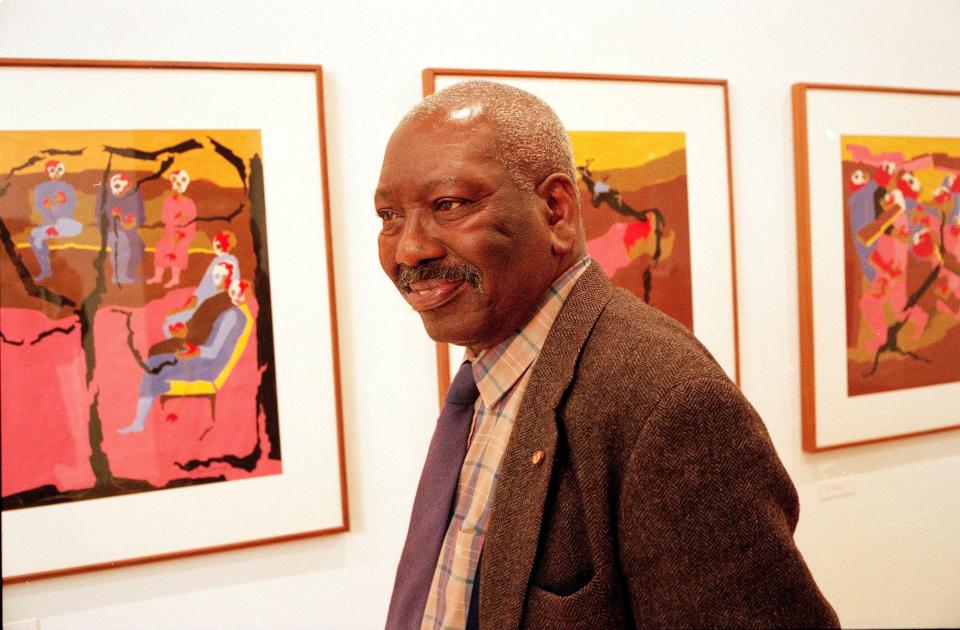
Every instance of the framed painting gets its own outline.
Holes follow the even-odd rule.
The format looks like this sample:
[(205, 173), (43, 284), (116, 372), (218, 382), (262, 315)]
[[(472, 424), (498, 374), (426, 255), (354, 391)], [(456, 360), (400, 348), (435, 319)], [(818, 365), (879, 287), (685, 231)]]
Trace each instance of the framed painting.
[[(427, 69), (423, 72), (424, 96), (464, 80), (490, 80), (509, 84), (540, 96), (556, 111), (569, 133), (577, 169), (588, 254), (603, 268), (615, 286), (623, 287), (693, 330), (731, 377), (739, 382), (732, 179), (731, 175), (727, 84), (722, 80), (613, 75), (485, 70)], [(438, 343), (438, 378), (441, 401), (463, 352)]]
[(0, 411), (2, 415), (2, 574), (5, 583), (344, 531), (348, 526), (338, 362), (336, 313), (325, 158), (321, 67), (310, 66), (0, 59), (0, 194)]
[(796, 174), (803, 448), (810, 452), (960, 427), (960, 247), (960, 92), (816, 84), (793, 85), (794, 144), (796, 157)]

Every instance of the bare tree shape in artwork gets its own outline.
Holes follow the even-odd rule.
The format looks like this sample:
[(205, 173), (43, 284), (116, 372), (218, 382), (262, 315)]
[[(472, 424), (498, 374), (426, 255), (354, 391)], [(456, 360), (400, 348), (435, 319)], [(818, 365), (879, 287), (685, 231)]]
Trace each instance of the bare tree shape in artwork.
[(639, 211), (630, 206), (623, 198), (619, 190), (609, 185), (602, 179), (598, 181), (588, 167), (595, 160), (587, 159), (583, 166), (577, 166), (577, 171), (590, 193), (592, 207), (599, 208), (604, 203), (617, 213), (644, 222), (649, 222), (653, 216), (654, 224), (653, 228), (655, 241), (655, 245), (650, 264), (645, 269), (643, 275), (643, 301), (649, 304), (652, 290), (652, 270), (656, 268), (662, 256), (662, 238), (666, 223), (665, 218), (658, 208), (649, 208)]

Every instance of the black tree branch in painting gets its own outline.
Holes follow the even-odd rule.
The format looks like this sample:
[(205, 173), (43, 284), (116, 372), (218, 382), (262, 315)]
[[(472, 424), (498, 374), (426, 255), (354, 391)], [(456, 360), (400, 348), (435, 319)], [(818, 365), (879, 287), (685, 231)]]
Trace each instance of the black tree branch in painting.
[[(43, 160), (43, 156), (33, 155), (23, 163), (10, 169), (5, 178), (5, 180), (11, 179), (13, 175), (20, 171), (30, 167)], [(77, 156), (82, 155), (86, 148), (86, 147), (74, 150), (67, 150), (52, 148), (40, 150), (39, 153), (42, 153), (49, 157), (57, 155), (64, 155)]]
[(250, 185), (248, 195), (250, 206), (250, 226), (256, 260), (253, 283), (256, 299), (262, 306), (257, 317), (258, 365), (261, 375), (256, 397), (257, 440), (252, 452), (243, 456), (228, 454), (201, 460), (197, 459), (175, 464), (181, 469), (188, 472), (200, 467), (207, 467), (220, 462), (246, 471), (254, 471), (262, 454), (259, 418), (264, 417), (264, 431), (270, 443), (269, 458), (276, 460), (281, 458), (278, 411), (275, 390), (275, 358), (272, 337), (273, 326), (271, 309), (266, 307), (271, 300), (265, 218), (265, 204), (262, 161), (257, 154), (250, 159)]
[(96, 479), (96, 486), (115, 485), (108, 458), (102, 447), (103, 438), (102, 421), (99, 415), (99, 389), (95, 394), (89, 409), (88, 424), (88, 437), (91, 448), (90, 463)]
[(134, 342), (134, 331), (131, 324), (132, 313), (126, 310), (113, 308), (111, 312), (122, 314), (125, 316), (125, 321), (127, 332), (127, 345), (134, 359), (144, 372), (155, 375), (166, 367), (175, 365), (179, 362), (175, 359), (162, 362), (154, 368), (149, 367), (143, 360), (142, 356), (136, 348)]
[(8, 173), (5, 179), (10, 180), (14, 174), (20, 171), (30, 167), (34, 165), (43, 160), (42, 156), (33, 155), (27, 160), (23, 163), (18, 166), (11, 168)]
[(61, 308), (77, 306), (75, 302), (70, 298), (54, 292), (36, 283), (16, 249), (16, 245), (8, 228), (2, 218), (0, 218), (0, 243), (17, 272), (25, 291), (30, 295)]
[(39, 333), (35, 339), (30, 342), (30, 345), (36, 345), (46, 338), (58, 333), (68, 335), (76, 329), (77, 325), (76, 323), (66, 327), (55, 327)]
[(248, 192), (247, 173), (246, 166), (242, 158), (238, 156), (230, 149), (208, 135), (208, 140), (212, 143), (217, 154), (221, 156), (235, 168), (241, 180), (245, 194)]
[(138, 180), (135, 187), (138, 190), (143, 183), (150, 181), (160, 179), (173, 164), (175, 159), (171, 156), (163, 160), (158, 170)]
[(0, 331), (0, 342), (15, 346), (21, 346), (26, 342), (23, 340), (13, 340), (8, 338), (4, 335), (2, 331)]
[[(11, 184), (10, 179), (19, 171), (34, 165), (43, 160), (42, 156), (33, 155), (26, 161), (18, 166), (11, 168), (4, 179), (5, 183), (0, 189), (0, 198), (5, 194)], [(75, 150), (64, 150), (52, 148), (38, 151), (48, 156), (61, 155), (66, 155), (77, 156), (82, 155), (86, 148), (86, 147)]]
[(66, 150), (53, 148), (45, 149), (39, 151), (49, 156), (61, 155), (78, 156), (82, 155), (86, 148), (86, 147), (75, 150)]
[[(101, 212), (98, 221), (98, 228), (100, 235), (100, 247), (92, 264), (94, 268), (96, 280), (95, 285), (84, 299), (77, 313), (80, 319), (81, 329), (81, 343), (86, 359), (86, 382), (89, 387), (92, 380), (96, 363), (96, 359), (93, 332), (93, 323), (96, 312), (99, 307), (106, 289), (106, 282), (104, 269), (107, 253), (109, 222), (109, 216), (107, 212)], [(108, 181), (111, 172), (113, 155), (109, 155), (108, 159), (102, 174), (102, 178), (98, 193), (99, 199), (97, 207), (106, 208)]]
[(245, 207), (245, 204), (241, 203), (236, 209), (225, 215), (214, 215), (194, 218), (183, 225), (188, 226), (196, 222), (205, 222), (224, 221), (229, 222), (241, 213)]
[(666, 226), (666, 220), (659, 208), (650, 208), (638, 211), (624, 201), (619, 190), (607, 185), (605, 190), (597, 192), (597, 183), (588, 167), (594, 160), (588, 159), (583, 166), (576, 167), (590, 194), (592, 206), (598, 209), (603, 202), (617, 213), (636, 219), (642, 222), (649, 222), (651, 213), (655, 219), (654, 231), (655, 241), (655, 250), (651, 258), (651, 262), (645, 269), (643, 274), (644, 302), (649, 303), (652, 289), (652, 269), (657, 266), (662, 256), (662, 242), (663, 230)]
[(259, 425), (257, 428), (257, 439), (253, 449), (247, 455), (241, 456), (230, 454), (203, 459), (194, 459), (183, 463), (175, 462), (176, 466), (185, 472), (189, 472), (201, 467), (209, 468), (212, 464), (223, 463), (235, 468), (250, 472), (255, 470), (262, 454), (259, 431)]
[[(930, 360), (914, 352), (905, 350), (900, 347), (898, 339), (899, 333), (909, 319), (910, 310), (914, 308), (936, 281), (941, 270), (944, 266), (944, 261), (934, 267), (921, 284), (909, 297), (905, 305), (901, 310), (902, 318), (888, 326), (885, 342), (876, 350), (871, 369), (863, 376), (868, 377), (872, 376), (877, 372), (881, 355), (885, 353), (892, 353), (929, 363)], [(937, 248), (941, 262), (946, 260), (949, 254), (946, 250), (944, 242), (944, 228), (947, 217), (946, 213), (940, 212), (940, 241)]]
[(106, 145), (103, 148), (105, 152), (123, 157), (148, 161), (154, 161), (164, 154), (181, 154), (193, 150), (203, 148), (203, 145), (194, 139), (190, 139), (175, 145), (153, 151), (146, 151), (131, 147), (114, 147)]
[(250, 211), (249, 222), (255, 259), (254, 284), (254, 293), (260, 308), (256, 321), (257, 345), (257, 364), (261, 374), (260, 383), (257, 390), (257, 403), (258, 413), (262, 412), (265, 417), (264, 430), (270, 445), (268, 457), (275, 460), (281, 460), (281, 449), (278, 405), (276, 396), (275, 353), (273, 339), (273, 328), (271, 299), (263, 170), (261, 158), (255, 154), (250, 160), (250, 186), (249, 193)]

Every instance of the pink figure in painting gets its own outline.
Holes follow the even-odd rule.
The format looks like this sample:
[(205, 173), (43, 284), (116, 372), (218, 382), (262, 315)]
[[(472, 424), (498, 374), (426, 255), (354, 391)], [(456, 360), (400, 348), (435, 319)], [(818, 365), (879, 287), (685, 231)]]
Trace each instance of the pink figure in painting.
[[(868, 351), (875, 352), (887, 341), (888, 321), (888, 312), (898, 318), (908, 302), (906, 274), (912, 236), (909, 224), (905, 215), (902, 211), (894, 220), (889, 230), (879, 237), (875, 248), (870, 257), (870, 263), (876, 270), (876, 275), (860, 301), (860, 307), (869, 328), (874, 335), (864, 344)], [(885, 202), (901, 207), (904, 203), (902, 194), (896, 190), (886, 196)], [(911, 308), (909, 320), (917, 324), (925, 324), (926, 317), (921, 316), (921, 309)]]
[(147, 281), (147, 285), (161, 282), (166, 268), (171, 268), (171, 279), (163, 286), (170, 288), (179, 284), (181, 273), (187, 266), (190, 245), (196, 232), (195, 220), (197, 216), (197, 209), (194, 201), (184, 195), (190, 182), (189, 174), (184, 170), (179, 170), (170, 174), (168, 178), (173, 193), (164, 200), (161, 210), (161, 221), (164, 225), (164, 232), (157, 244), (154, 257), (154, 275)]
[(953, 192), (947, 184), (955, 186), (957, 180), (948, 178), (943, 186), (936, 191), (935, 200), (944, 208), (943, 213), (948, 218), (943, 230), (944, 263), (935, 290), (937, 299), (936, 306), (938, 311), (952, 317), (956, 320), (960, 320), (960, 190)]

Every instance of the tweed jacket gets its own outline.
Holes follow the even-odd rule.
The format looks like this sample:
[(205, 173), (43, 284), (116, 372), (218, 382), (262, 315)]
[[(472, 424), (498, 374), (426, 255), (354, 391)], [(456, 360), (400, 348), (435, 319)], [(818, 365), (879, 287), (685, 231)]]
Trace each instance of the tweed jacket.
[(662, 627), (837, 627), (836, 615), (815, 584), (793, 540), (799, 509), (796, 491), (777, 456), (761, 419), (709, 354), (684, 327), (611, 284), (594, 262), (576, 284), (553, 325), (536, 363), (503, 459), (483, 553), (479, 597), (480, 626), (482, 630)]

